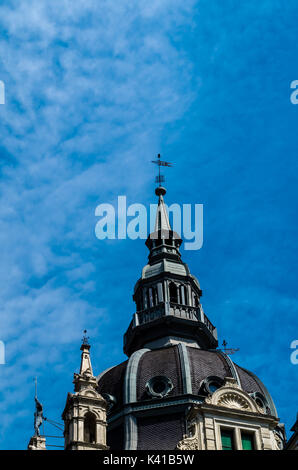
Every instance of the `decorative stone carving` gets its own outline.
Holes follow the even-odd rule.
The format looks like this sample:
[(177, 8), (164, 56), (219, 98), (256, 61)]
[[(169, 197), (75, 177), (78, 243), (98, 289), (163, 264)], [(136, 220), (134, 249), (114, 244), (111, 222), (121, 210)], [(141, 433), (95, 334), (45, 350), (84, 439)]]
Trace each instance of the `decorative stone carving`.
[(209, 404), (232, 409), (240, 410), (257, 413), (264, 414), (264, 410), (261, 409), (256, 403), (247, 393), (243, 391), (235, 379), (227, 377), (225, 381), (224, 385), (218, 389), (211, 395), (208, 396), (205, 400), (206, 403)]
[(256, 403), (257, 412), (261, 414), (266, 414), (266, 410), (261, 407)]
[(237, 393), (232, 392), (228, 392), (219, 397), (217, 404), (220, 406), (223, 406), (228, 408), (243, 409), (248, 411), (252, 411), (251, 407), (247, 400), (241, 396)]
[[(176, 449), (181, 450), (198, 450), (201, 448), (197, 430), (197, 426), (196, 419), (191, 419), (191, 415), (189, 415), (189, 419), (187, 421), (187, 431), (188, 433), (184, 435), (182, 440), (178, 442)], [(192, 410), (194, 413), (197, 409), (195, 406)]]
[(65, 425), (65, 450), (107, 450), (106, 441), (106, 416), (107, 402), (98, 392), (96, 378), (93, 374), (90, 356), (90, 346), (84, 338), (81, 348), (81, 364), (79, 373), (74, 374), (74, 393), (69, 393), (67, 399), (65, 408), (62, 415)]
[(198, 436), (189, 437), (186, 435), (184, 435), (182, 440), (178, 442), (176, 449), (179, 450), (200, 450), (199, 441), (197, 437)]
[(273, 431), (274, 438), (275, 442), (274, 444), (275, 444), (274, 446), (275, 450), (282, 450), (283, 448), (283, 442), (279, 434), (275, 431)]
[(241, 388), (237, 382), (237, 380), (235, 378), (231, 377), (226, 377), (225, 379), (224, 386), (227, 387), (239, 389), (241, 389)]

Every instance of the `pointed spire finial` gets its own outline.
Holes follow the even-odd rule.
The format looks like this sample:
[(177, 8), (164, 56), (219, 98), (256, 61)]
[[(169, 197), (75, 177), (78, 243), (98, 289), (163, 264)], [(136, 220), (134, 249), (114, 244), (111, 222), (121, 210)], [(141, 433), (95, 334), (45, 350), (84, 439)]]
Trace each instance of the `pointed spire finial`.
[(96, 379), (93, 375), (93, 373), (90, 355), (90, 350), (89, 337), (87, 337), (87, 330), (83, 330), (84, 335), (82, 339), (82, 344), (80, 350), (82, 351), (81, 356), (81, 361), (79, 373), (75, 373), (74, 376), (75, 392), (79, 392), (83, 386), (83, 389), (85, 385), (91, 381), (92, 383), (96, 383)]
[(159, 173), (155, 180), (159, 185), (155, 190), (155, 194), (159, 197), (158, 207), (156, 217), (155, 231), (164, 230), (171, 230), (167, 212), (164, 204), (163, 197), (166, 193), (166, 189), (161, 185), (165, 180), (164, 176), (160, 172), (160, 167), (163, 166), (168, 167), (172, 167), (172, 163), (161, 160), (161, 156), (162, 155), (158, 154), (157, 159), (151, 162), (158, 165)]

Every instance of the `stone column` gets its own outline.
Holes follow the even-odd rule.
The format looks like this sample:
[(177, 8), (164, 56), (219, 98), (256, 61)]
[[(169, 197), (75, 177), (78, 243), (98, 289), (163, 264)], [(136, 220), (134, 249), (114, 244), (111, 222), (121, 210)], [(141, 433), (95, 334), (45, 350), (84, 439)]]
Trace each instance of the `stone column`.
[(164, 298), (163, 300), (163, 294), (162, 283), (158, 283), (157, 285), (158, 297), (159, 302), (163, 302)]
[(96, 443), (104, 445), (106, 445), (106, 423), (101, 420), (102, 419), (97, 419), (96, 422)]
[(79, 417), (78, 420), (78, 427), (77, 440), (80, 441), (84, 441), (84, 419), (83, 417)]
[(189, 306), (193, 306), (192, 301), (192, 294), (190, 285), (187, 286), (188, 292), (188, 302)]

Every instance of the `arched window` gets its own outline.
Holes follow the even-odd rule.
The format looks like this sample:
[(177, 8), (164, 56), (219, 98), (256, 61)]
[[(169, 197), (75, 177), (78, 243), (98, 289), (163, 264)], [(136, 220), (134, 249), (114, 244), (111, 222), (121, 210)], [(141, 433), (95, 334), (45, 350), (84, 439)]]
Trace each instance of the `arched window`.
[(189, 299), (188, 288), (185, 286), (184, 285), (185, 291), (185, 305), (189, 305), (190, 301)]
[(153, 287), (153, 301), (154, 305), (157, 305), (158, 303), (158, 299), (157, 288), (155, 287)]
[(143, 309), (142, 304), (142, 298), (140, 297), (138, 297), (136, 301), (137, 311), (141, 311)]
[(154, 300), (153, 293), (153, 289), (150, 287), (147, 292), (148, 297), (147, 298), (148, 306), (149, 308), (154, 306)]
[(176, 287), (175, 283), (171, 282), (169, 285), (170, 302), (177, 303), (178, 303), (178, 298), (177, 285)]
[(147, 305), (146, 308), (150, 308), (151, 306), (150, 301), (150, 297), (149, 288), (146, 293), (146, 301)]
[(85, 415), (84, 422), (84, 441), (90, 443), (96, 443), (96, 418), (94, 414), (90, 412), (89, 412)]

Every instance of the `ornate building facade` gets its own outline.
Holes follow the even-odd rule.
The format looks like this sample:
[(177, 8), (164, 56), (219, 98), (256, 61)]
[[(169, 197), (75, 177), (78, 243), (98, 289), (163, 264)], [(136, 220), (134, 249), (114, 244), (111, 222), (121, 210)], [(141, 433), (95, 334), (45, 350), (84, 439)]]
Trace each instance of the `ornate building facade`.
[(106, 441), (106, 421), (107, 401), (97, 392), (97, 383), (96, 378), (93, 373), (90, 356), (90, 345), (85, 337), (82, 345), (81, 364), (79, 374), (74, 374), (74, 393), (68, 393), (66, 404), (62, 416), (64, 423), (64, 428), (65, 450), (107, 450)]
[(161, 450), (184, 449), (209, 450), (276, 450), (284, 448), (285, 436), (272, 398), (262, 381), (251, 372), (235, 364), (227, 354), (218, 348), (217, 330), (203, 310), (201, 299), (202, 292), (199, 282), (181, 258), (180, 247), (183, 239), (171, 228), (163, 197), (167, 191), (162, 187), (157, 187), (156, 192), (158, 200), (155, 229), (147, 238), (146, 245), (149, 250), (148, 262), (134, 288), (133, 299), (136, 305), (136, 310), (125, 334), (123, 349), (129, 359), (104, 371), (96, 378), (93, 374), (88, 343), (83, 340), (80, 372), (74, 376), (75, 392), (68, 395), (63, 415), (64, 424), (65, 450), (98, 450), (102, 449), (119, 450)]
[(107, 443), (110, 449), (123, 449), (130, 450), (190, 448), (201, 449), (278, 449), (283, 447), (284, 436), (271, 395), (261, 381), (251, 372), (235, 364), (226, 353), (218, 349), (217, 329), (205, 314), (200, 300), (202, 293), (199, 282), (182, 260), (179, 248), (182, 242), (181, 237), (171, 229), (164, 201), (165, 189), (158, 186), (156, 193), (158, 200), (155, 229), (147, 238), (146, 245), (149, 250), (149, 258), (135, 287), (133, 296), (136, 306), (136, 310), (124, 336), (124, 352), (128, 356), (127, 360), (101, 373), (97, 378), (97, 390), (109, 403), (107, 419)]

